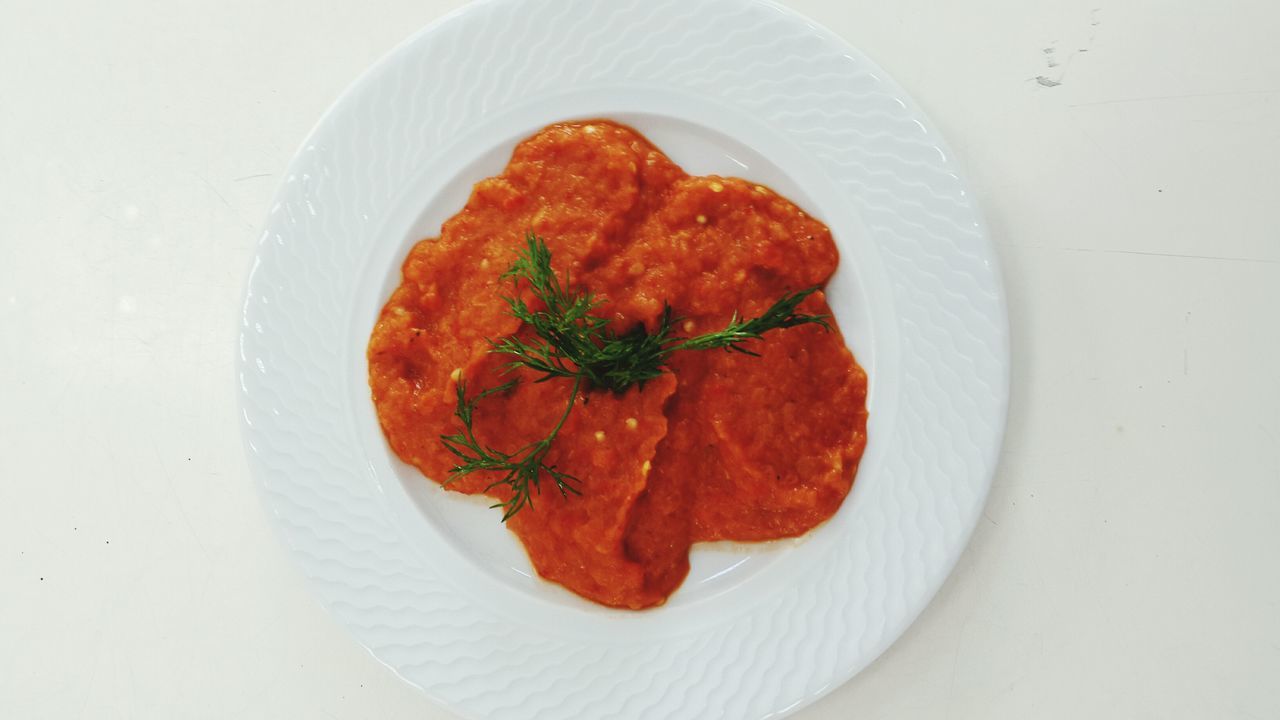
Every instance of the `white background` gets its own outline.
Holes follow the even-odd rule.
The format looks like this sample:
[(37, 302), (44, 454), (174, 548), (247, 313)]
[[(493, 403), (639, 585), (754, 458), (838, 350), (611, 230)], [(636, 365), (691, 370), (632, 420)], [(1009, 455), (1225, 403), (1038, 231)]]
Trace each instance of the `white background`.
[[(902, 718), (1280, 718), (1280, 50), (1280, 2), (1109, 0), (790, 0), (876, 59), (913, 94), (949, 139), (981, 200), (1004, 264), (1013, 334), (1013, 402), (1002, 461), (982, 522), (955, 573), (917, 623), (871, 668), (796, 717), (800, 720)], [(257, 228), (289, 157), (322, 112), (367, 65), (419, 27), (461, 3), (437, 0), (352, 2), (0, 0), (0, 718), (452, 718), (373, 660), (318, 608), (268, 527), (242, 457), (232, 370), (237, 310)]]

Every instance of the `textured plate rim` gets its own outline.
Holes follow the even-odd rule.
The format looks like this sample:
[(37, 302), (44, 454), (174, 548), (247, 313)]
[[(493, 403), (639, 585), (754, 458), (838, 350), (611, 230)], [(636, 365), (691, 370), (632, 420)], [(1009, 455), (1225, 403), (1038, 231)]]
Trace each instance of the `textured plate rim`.
[[(967, 208), (975, 229), (972, 249), (981, 252), (990, 271), (986, 283), (993, 296), (998, 344), (993, 350), (999, 365), (997, 376), (990, 379), (995, 396), (989, 419), (988, 441), (983, 448), (984, 478), (978, 489), (977, 512), (967, 512), (956, 539), (946, 543), (946, 556), (938, 570), (929, 574), (927, 586), (917, 591), (911, 610), (896, 617), (894, 627), (880, 634), (879, 640), (862, 652), (859, 661), (832, 675), (824, 691), (807, 694), (801, 702), (776, 711), (790, 713), (810, 703), (827, 690), (849, 679), (887, 648), (916, 618), (936, 592), (958, 560), (976, 524), (993, 475), (1007, 416), (1009, 375), (1008, 324), (1005, 300), (997, 258), (979, 209), (971, 202)], [(307, 165), (303, 158), (338, 111), (377, 75), (392, 67), (411, 54), (425, 39), (450, 23), (490, 6), (520, 4), (512, 0), (488, 0), (456, 9), (424, 27), (369, 68), (326, 110), (289, 166), (289, 175), (299, 175)], [(832, 47), (842, 49), (850, 58), (877, 76), (883, 91), (902, 104), (907, 115), (922, 122), (929, 133), (929, 141), (944, 155), (943, 167), (959, 176), (955, 163), (945, 159), (953, 155), (911, 98), (876, 65), (868, 60), (836, 34), (769, 0), (746, 0), (739, 5), (773, 9), (793, 22), (799, 20)], [(254, 342), (247, 330), (241, 330), (241, 354), (237, 365), (246, 449), (256, 477), (262, 480), (271, 470), (263, 466), (254, 441), (262, 439), (249, 420), (252, 402), (244, 379), (253, 373), (249, 356), (244, 353), (245, 346)], [(286, 544), (298, 550), (296, 529), (283, 521), (265, 481), (259, 483), (265, 505), (276, 520), (273, 524)], [(250, 307), (253, 291), (253, 279), (263, 255), (255, 254), (243, 315), (246, 329), (249, 318), (255, 316)], [(423, 686), (431, 697), (459, 712), (472, 713)], [(290, 201), (289, 188), (282, 187), (272, 208), (278, 208)], [(401, 674), (401, 669), (371, 649), (375, 656)], [(262, 241), (267, 239), (273, 222), (270, 218)], [(414, 685), (423, 685), (406, 676)], [(307, 572), (314, 582), (316, 574)], [(332, 601), (324, 604), (332, 610)]]

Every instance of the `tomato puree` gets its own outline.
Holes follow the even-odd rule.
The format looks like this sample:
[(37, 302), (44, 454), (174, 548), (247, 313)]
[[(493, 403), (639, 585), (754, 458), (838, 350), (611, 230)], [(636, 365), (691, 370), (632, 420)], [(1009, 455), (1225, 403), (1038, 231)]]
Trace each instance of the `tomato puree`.
[[(508, 358), (491, 354), (489, 340), (527, 332), (500, 297), (513, 291), (511, 281), (498, 278), (516, 258), (530, 230), (542, 237), (553, 254), (553, 266), (575, 292), (590, 291), (605, 303), (598, 309), (621, 331), (640, 325), (656, 330), (665, 302), (674, 307), (682, 337), (716, 331), (737, 317), (756, 317), (784, 294), (827, 283), (839, 259), (828, 228), (770, 189), (732, 177), (690, 177), (633, 129), (604, 120), (552, 125), (519, 144), (503, 173), (476, 184), (465, 207), (442, 226), (441, 235), (415, 244), (402, 266), (402, 280), (381, 312), (368, 345), (370, 387), (382, 430), (395, 454), (437, 482), (446, 482), (456, 461), (439, 439), (461, 427), (454, 413), (458, 382), (471, 394), (513, 378), (501, 371)], [(637, 609), (662, 604), (686, 576), (691, 543), (716, 540), (758, 541), (800, 535), (832, 516), (849, 491), (866, 441), (866, 379), (832, 320), (831, 332), (813, 324), (772, 331), (748, 347), (760, 357), (720, 351), (676, 352), (664, 376), (621, 393), (586, 387), (576, 400), (546, 462), (576, 477), (578, 494), (561, 495), (550, 480), (506, 524), (521, 539), (538, 574), (594, 601), (616, 607)], [(488, 446), (512, 450), (545, 436), (567, 409), (571, 380), (536, 382), (531, 374), (511, 389), (480, 400), (475, 411), (474, 433)], [(448, 489), (508, 500), (507, 487), (488, 488), (499, 475), (476, 472), (449, 482)], [(830, 314), (820, 291), (805, 299), (801, 312)]]

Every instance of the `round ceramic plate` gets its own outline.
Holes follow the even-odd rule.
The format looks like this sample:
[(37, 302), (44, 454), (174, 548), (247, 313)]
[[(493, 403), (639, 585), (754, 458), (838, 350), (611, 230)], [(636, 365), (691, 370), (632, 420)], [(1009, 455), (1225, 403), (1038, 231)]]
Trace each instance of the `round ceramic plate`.
[[(291, 165), (262, 234), (244, 300), (239, 373), (244, 428), (251, 464), (272, 516), (325, 605), (381, 662), (460, 715), (488, 720), (583, 718), (772, 718), (794, 711), (852, 676), (885, 649), (926, 605), (957, 559), (982, 509), (1004, 426), (1008, 378), (1007, 321), (996, 260), (980, 219), (943, 142), (913, 103), (880, 69), (833, 34), (767, 0), (498, 0), (473, 4), (421, 31), (373, 67), (324, 116)], [(519, 544), (482, 500), (444, 491), (392, 456), (380, 433), (367, 389), (364, 349), (378, 310), (398, 282), (400, 262), (414, 241), (438, 233), (441, 222), (462, 207), (474, 182), (502, 170), (516, 142), (554, 121), (608, 117), (636, 127), (690, 173), (735, 175), (771, 186), (831, 226), (843, 258), (828, 295), (849, 344), (870, 376), (869, 444), (852, 492), (834, 519), (797, 541), (696, 547), (688, 579), (664, 607), (637, 613), (596, 607), (535, 576)]]

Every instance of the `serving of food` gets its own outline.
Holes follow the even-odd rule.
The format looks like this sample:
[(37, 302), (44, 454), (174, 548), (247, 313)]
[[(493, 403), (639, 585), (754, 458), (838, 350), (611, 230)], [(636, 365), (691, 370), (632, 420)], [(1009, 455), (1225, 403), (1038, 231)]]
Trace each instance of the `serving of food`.
[(242, 304), (236, 383), (248, 461), (270, 519), (324, 608), (381, 662), (459, 716), (503, 720), (783, 718), (854, 676), (902, 634), (942, 585), (981, 516), (1004, 430), (1009, 378), (1008, 320), (996, 255), (971, 191), (936, 128), (888, 73), (834, 34), (772, 0), (487, 0), (467, 4), (392, 49), (326, 111), (283, 175), (255, 251)]
[(541, 576), (605, 606), (634, 609), (661, 605), (686, 577), (692, 543), (717, 540), (760, 541), (801, 535), (832, 516), (848, 494), (866, 442), (866, 376), (847, 348), (822, 291), (839, 259), (829, 228), (763, 185), (731, 177), (691, 177), (635, 130), (607, 120), (553, 124), (518, 144), (504, 172), (476, 184), (464, 208), (442, 225), (440, 236), (416, 243), (402, 264), (402, 279), (381, 312), (368, 343), (369, 385), (382, 429), (395, 455), (453, 491), (490, 496)]

